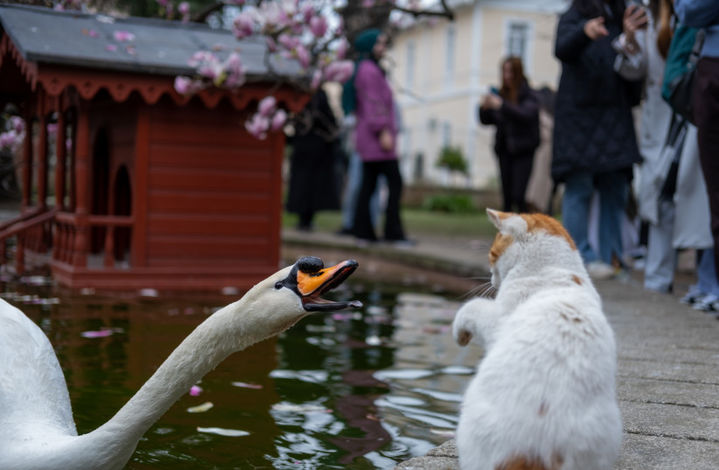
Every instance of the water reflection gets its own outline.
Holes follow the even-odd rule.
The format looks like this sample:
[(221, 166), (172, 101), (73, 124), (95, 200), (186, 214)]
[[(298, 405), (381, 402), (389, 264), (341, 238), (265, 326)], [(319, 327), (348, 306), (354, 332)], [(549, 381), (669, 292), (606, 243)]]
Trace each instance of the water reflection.
[[(391, 468), (398, 462), (423, 453), (450, 437), (456, 425), (459, 401), (481, 351), (457, 348), (448, 329), (458, 304), (441, 296), (404, 292), (401, 286), (351, 284), (336, 292), (335, 299), (359, 298), (366, 306), (360, 311), (310, 316), (287, 332), (230, 357), (202, 380), (198, 396), (185, 395), (142, 439), (128, 469), (261, 468)], [(4, 284), (5, 296), (21, 308), (43, 328), (56, 350), (66, 376), (79, 433), (88, 431), (105, 422), (123, 405), (180, 342), (205, 317), (232, 299), (224, 297), (145, 299), (72, 295), (55, 291), (52, 287)], [(186, 410), (207, 403), (213, 404), (194, 414)]]

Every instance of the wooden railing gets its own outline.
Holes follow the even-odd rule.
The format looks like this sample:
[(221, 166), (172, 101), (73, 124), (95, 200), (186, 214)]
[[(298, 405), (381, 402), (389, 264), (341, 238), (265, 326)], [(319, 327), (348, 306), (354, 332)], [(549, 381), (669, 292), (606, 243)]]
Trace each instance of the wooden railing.
[(55, 209), (44, 209), (30, 212), (5, 223), (0, 226), (0, 264), (5, 264), (7, 260), (7, 240), (15, 236), (18, 242), (16, 242), (15, 265), (17, 274), (23, 274), (25, 267), (25, 248), (40, 253), (45, 253), (51, 248), (52, 244), (51, 236), (52, 230), (52, 222), (56, 213)]
[[(5, 264), (8, 259), (7, 243), (11, 238), (16, 237), (15, 270), (18, 275), (25, 271), (25, 249), (38, 253), (46, 253), (52, 249), (52, 259), (72, 265), (86, 267), (90, 243), (87, 235), (91, 227), (106, 227), (103, 251), (103, 268), (115, 268), (114, 252), (116, 227), (132, 227), (134, 220), (132, 216), (118, 216), (92, 215), (81, 217), (73, 213), (63, 212), (51, 208), (30, 212), (0, 225), (0, 264)], [(80, 244), (77, 234), (80, 230), (84, 230), (86, 235)]]
[[(59, 212), (54, 219), (55, 225), (53, 258), (66, 263), (83, 267), (87, 265), (86, 258), (89, 251), (89, 238), (85, 237), (80, 246), (77, 239), (78, 226), (80, 225), (79, 216), (73, 213)], [(134, 220), (132, 216), (89, 215), (84, 217), (82, 225), (88, 229), (92, 227), (106, 227), (104, 243), (103, 266), (108, 269), (114, 267), (115, 229), (121, 227), (133, 227)]]

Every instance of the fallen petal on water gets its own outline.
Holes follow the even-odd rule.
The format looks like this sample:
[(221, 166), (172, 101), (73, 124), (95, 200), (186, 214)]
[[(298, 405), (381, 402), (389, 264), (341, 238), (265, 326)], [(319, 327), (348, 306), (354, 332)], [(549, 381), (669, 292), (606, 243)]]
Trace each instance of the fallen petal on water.
[(198, 432), (213, 434), (230, 437), (241, 437), (249, 435), (250, 433), (246, 431), (241, 430), (231, 429), (216, 427), (197, 427)]
[(103, 330), (90, 331), (86, 331), (81, 333), (81, 336), (87, 338), (98, 338), (107, 337), (113, 334), (114, 333), (113, 329), (101, 329)]
[(235, 381), (236, 382), (231, 382), (231, 385), (237, 387), (241, 388), (256, 389), (262, 389), (263, 387), (262, 385)]
[(199, 405), (193, 407), (187, 408), (187, 412), (192, 413), (200, 413), (205, 412), (209, 410), (214, 407), (213, 403), (211, 402), (206, 402)]
[(198, 396), (202, 393), (203, 389), (200, 387), (196, 385), (193, 385), (190, 389), (189, 394), (192, 396)]

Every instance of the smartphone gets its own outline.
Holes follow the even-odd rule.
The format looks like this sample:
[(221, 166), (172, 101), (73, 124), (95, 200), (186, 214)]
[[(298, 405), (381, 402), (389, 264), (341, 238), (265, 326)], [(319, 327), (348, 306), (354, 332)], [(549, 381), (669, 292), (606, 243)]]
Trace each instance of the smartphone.
[(501, 94), (500, 93), (498, 88), (494, 86), (491, 86), (490, 89), (490, 93), (497, 95)]

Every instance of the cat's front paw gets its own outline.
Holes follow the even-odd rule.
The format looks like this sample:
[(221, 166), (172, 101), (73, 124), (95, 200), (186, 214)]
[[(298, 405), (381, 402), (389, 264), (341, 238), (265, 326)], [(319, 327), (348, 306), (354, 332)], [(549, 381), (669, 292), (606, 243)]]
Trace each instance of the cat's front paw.
[(453, 322), (452, 329), (453, 337), (457, 344), (461, 346), (465, 346), (472, 340), (473, 334), (473, 323), (467, 314), (468, 313), (465, 307), (461, 307), (457, 313)]

